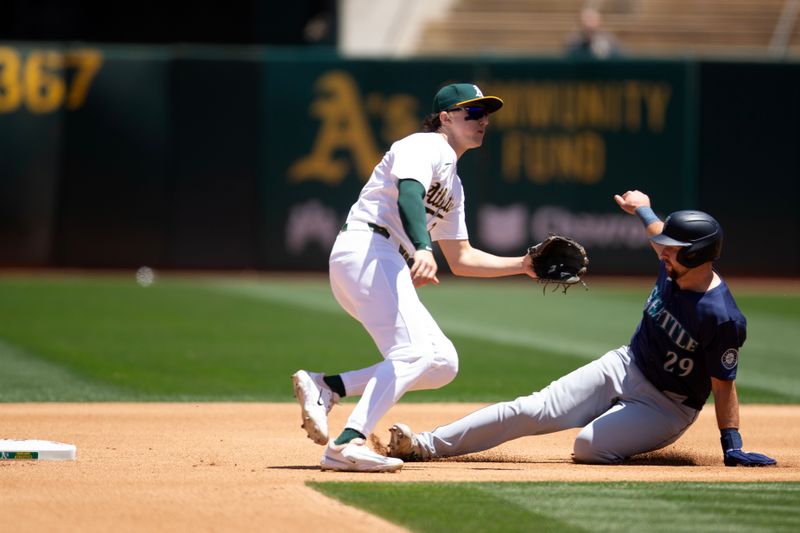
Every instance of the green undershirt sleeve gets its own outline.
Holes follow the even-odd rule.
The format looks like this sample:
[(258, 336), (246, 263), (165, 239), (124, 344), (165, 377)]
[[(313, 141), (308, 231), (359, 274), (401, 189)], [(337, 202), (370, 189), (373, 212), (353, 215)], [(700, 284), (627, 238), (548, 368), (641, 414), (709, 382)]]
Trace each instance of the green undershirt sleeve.
[(412, 242), (416, 250), (427, 250), (432, 251), (432, 245), (430, 236), (426, 229), (426, 220), (425, 209), (423, 200), (425, 196), (425, 188), (421, 183), (413, 179), (405, 179), (399, 181), (398, 186), (399, 191), (398, 198), (398, 207), (401, 220), (406, 233)]

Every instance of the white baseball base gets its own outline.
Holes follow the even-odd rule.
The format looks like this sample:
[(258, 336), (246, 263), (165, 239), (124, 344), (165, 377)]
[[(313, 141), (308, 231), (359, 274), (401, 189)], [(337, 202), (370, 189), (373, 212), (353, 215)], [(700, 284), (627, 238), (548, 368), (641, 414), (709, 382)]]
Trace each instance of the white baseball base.
[(44, 440), (16, 440), (0, 439), (0, 460), (76, 460), (76, 445)]

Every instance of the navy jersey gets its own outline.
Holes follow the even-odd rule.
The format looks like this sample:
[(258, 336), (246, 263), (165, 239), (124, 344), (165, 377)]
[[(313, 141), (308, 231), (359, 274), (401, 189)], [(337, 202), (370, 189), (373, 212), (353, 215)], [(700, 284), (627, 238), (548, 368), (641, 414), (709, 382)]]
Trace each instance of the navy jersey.
[(657, 281), (645, 305), (642, 320), (632, 338), (631, 345), (636, 364), (653, 384), (661, 390), (673, 393), (685, 398), (684, 404), (700, 410), (711, 392), (711, 377), (723, 380), (734, 380), (736, 376), (739, 349), (744, 343), (746, 336), (746, 319), (738, 308), (724, 280), (717, 286), (704, 293), (683, 290), (667, 276), (665, 265), (661, 261)]

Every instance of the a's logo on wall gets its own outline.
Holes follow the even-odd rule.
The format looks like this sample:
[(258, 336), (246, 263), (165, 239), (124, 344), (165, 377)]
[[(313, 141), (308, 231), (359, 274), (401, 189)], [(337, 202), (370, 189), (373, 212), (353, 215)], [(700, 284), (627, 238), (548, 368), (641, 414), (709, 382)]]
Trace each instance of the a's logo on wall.
[(380, 94), (371, 94), (363, 98), (353, 77), (345, 71), (334, 70), (325, 73), (318, 78), (314, 87), (316, 96), (310, 108), (310, 115), (319, 120), (320, 124), (310, 153), (296, 160), (287, 171), (290, 182), (317, 181), (332, 185), (342, 182), (346, 176), (354, 171), (362, 181), (366, 181), (383, 154), (370, 123), (370, 115), (378, 115), (382, 120), (383, 125), (379, 132), (387, 145), (415, 131), (419, 125), (416, 115), (417, 101), (411, 97), (403, 94), (386, 97)]
[(737, 366), (738, 360), (738, 351), (732, 348), (725, 351), (721, 357), (721, 361), (722, 365), (725, 369), (730, 370)]

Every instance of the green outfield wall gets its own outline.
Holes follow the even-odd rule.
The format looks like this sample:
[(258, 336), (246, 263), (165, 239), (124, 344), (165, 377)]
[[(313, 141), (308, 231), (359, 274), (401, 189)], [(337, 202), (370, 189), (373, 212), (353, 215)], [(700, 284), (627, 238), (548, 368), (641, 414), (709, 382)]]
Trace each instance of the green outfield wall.
[[(284, 270), (325, 270), (327, 253), (350, 206), (375, 165), (393, 141), (418, 129), (436, 89), (447, 82), (469, 80), (505, 100), (504, 108), (493, 116), (483, 147), (467, 153), (458, 164), (466, 193), (472, 244), (495, 253), (516, 254), (551, 231), (569, 234), (587, 244), (595, 273), (650, 274), (653, 260), (636, 219), (621, 213), (611, 197), (634, 187), (651, 193), (659, 214), (690, 206), (715, 213), (727, 231), (722, 270), (743, 274), (800, 275), (800, 211), (795, 207), (800, 179), (800, 65), (792, 63), (707, 62), (691, 60), (580, 62), (557, 59), (506, 59), (397, 61), (383, 60), (346, 61), (332, 53), (265, 48), (28, 46), (0, 43), (0, 264), (6, 266), (210, 268)], [(752, 247), (786, 247), (786, 236), (792, 237), (779, 265)]]

